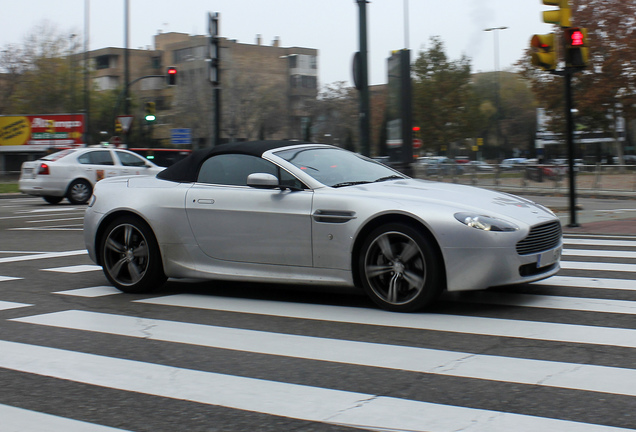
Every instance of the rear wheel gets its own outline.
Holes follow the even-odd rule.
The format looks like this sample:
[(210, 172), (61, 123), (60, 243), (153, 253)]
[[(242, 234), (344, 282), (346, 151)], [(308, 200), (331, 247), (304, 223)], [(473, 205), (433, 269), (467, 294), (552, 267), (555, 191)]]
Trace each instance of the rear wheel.
[(60, 203), (63, 199), (65, 197), (53, 196), (44, 196), (43, 198), (47, 203), (52, 204), (56, 204)]
[(159, 247), (154, 235), (148, 225), (137, 217), (125, 216), (117, 219), (108, 226), (102, 238), (100, 245), (103, 269), (106, 277), (115, 287), (124, 292), (131, 293), (137, 293), (148, 292), (162, 285), (166, 279), (163, 269)]
[(393, 223), (379, 227), (372, 231), (363, 244), (358, 259), (358, 267), (360, 274), (360, 279), (367, 294), (376, 304), (387, 310), (402, 312), (408, 312), (420, 309), (434, 301), (442, 290), (443, 278), (442, 261), (428, 239), (412, 226), (401, 223)]
[(78, 179), (73, 181), (69, 187), (67, 193), (66, 197), (71, 203), (75, 205), (84, 204), (89, 200), (92, 194), (92, 187), (88, 181), (82, 179)]

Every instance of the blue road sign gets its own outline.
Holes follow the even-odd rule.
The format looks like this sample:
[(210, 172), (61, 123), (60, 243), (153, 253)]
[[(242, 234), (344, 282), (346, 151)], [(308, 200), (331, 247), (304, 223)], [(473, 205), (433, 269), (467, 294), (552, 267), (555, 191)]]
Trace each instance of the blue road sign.
[(171, 143), (174, 145), (191, 145), (191, 128), (176, 128), (171, 130)]

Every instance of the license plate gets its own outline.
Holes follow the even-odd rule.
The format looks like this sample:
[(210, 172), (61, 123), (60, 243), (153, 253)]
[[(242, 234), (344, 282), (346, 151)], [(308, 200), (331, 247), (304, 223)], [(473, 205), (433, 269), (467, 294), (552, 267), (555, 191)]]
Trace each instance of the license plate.
[(554, 264), (560, 260), (562, 252), (562, 248), (560, 246), (559, 248), (539, 254), (537, 256), (537, 268), (545, 267)]

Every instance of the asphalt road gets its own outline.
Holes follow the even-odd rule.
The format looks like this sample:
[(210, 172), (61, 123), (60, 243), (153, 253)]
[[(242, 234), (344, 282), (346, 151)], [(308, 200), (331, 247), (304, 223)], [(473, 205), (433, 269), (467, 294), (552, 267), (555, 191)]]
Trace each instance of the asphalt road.
[[(81, 228), (84, 207), (65, 204), (51, 206), (36, 198), (0, 198), (0, 432), (63, 431), (341, 431), (354, 429), (428, 431), (636, 431), (636, 235), (606, 235), (602, 232), (568, 234), (560, 275), (540, 283), (444, 296), (432, 309), (418, 314), (396, 314), (378, 310), (362, 295), (324, 289), (216, 282), (171, 281), (152, 295), (129, 295), (116, 292), (85, 254)], [(628, 220), (634, 201), (582, 203), (592, 221), (613, 219)], [(557, 208), (560, 202), (544, 202)]]

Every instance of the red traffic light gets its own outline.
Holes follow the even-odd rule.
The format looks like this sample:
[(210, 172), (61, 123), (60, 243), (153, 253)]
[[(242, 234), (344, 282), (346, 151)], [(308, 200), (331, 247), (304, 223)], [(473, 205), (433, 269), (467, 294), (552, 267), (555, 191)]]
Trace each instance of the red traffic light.
[(418, 126), (414, 126), (412, 129), (413, 131), (417, 131), (416, 132), (421, 130), (422, 129)]
[(177, 68), (175, 67), (168, 67), (167, 70), (166, 81), (167, 79), (167, 85), (176, 85), (177, 75)]
[(570, 33), (570, 42), (571, 46), (584, 46), (584, 35), (582, 31), (580, 30), (576, 30)]

